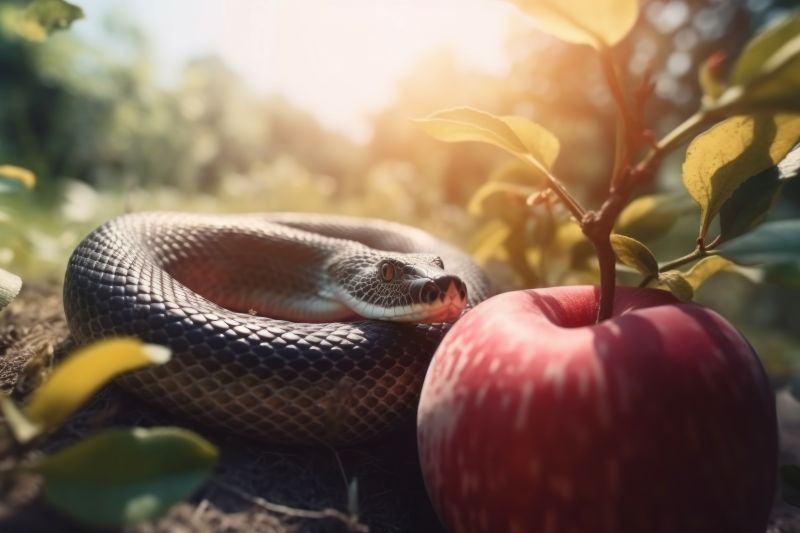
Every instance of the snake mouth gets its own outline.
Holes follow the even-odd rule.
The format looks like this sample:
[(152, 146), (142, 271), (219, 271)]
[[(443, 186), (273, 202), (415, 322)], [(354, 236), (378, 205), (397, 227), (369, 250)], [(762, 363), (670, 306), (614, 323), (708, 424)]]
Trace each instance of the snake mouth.
[(461, 316), (467, 304), (467, 292), (466, 285), (458, 277), (449, 275), (434, 279), (419, 280), (411, 286), (411, 292), (414, 296), (412, 301), (393, 306), (380, 306), (344, 296), (344, 299), (355, 314), (362, 318), (387, 321), (414, 323), (432, 323), (453, 322)]
[(437, 323), (454, 321), (460, 317), (467, 305), (467, 292), (466, 285), (457, 277), (448, 275), (432, 280), (423, 281), (417, 289), (417, 303), (410, 305), (399, 306), (387, 309), (386, 316), (379, 318), (383, 320), (424, 323)]

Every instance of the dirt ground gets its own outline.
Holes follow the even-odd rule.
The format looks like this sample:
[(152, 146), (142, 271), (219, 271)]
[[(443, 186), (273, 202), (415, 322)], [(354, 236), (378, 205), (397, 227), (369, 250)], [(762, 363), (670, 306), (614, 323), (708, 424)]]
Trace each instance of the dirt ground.
[[(442, 531), (425, 493), (418, 467), (413, 427), (367, 445), (336, 450), (282, 448), (189, 426), (214, 442), (221, 449), (221, 460), (214, 477), (190, 501), (177, 505), (158, 521), (125, 529), (134, 532), (257, 531), (261, 532), (310, 531), (434, 532)], [(19, 298), (0, 314), (0, 390), (20, 396), (32, 388), (45, 368), (70, 349), (58, 282), (24, 288)], [(106, 426), (188, 425), (110, 385), (48, 442), (46, 447), (54, 450), (91, 432)], [(37, 479), (24, 478), (0, 485), (0, 532), (75, 532), (88, 530), (40, 502)], [(782, 462), (800, 463), (800, 404), (784, 391), (778, 393), (778, 408), (781, 421)], [(800, 512), (777, 499), (768, 533), (800, 533)], [(348, 497), (353, 480), (357, 480), (357, 498)]]

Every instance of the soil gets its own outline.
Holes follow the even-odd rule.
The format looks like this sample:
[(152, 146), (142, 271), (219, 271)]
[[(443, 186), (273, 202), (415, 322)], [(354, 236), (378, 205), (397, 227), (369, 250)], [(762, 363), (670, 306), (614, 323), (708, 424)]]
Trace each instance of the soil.
[[(221, 459), (214, 476), (191, 500), (177, 505), (159, 520), (124, 529), (133, 532), (255, 531), (264, 532), (307, 531), (437, 532), (442, 530), (427, 498), (417, 462), (413, 427), (362, 446), (333, 450), (276, 447), (188, 425), (220, 447)], [(25, 287), (18, 299), (0, 314), (0, 390), (17, 398), (23, 397), (44, 377), (54, 361), (72, 349), (63, 314), (59, 284), (54, 282)], [(60, 431), (45, 443), (46, 450), (55, 450), (103, 427), (173, 425), (187, 427), (186, 423), (144, 403), (111, 384), (100, 393)], [(69, 532), (92, 531), (45, 505), (40, 498), (38, 479), (26, 476), (0, 484), (0, 532)], [(778, 409), (781, 426), (781, 463), (800, 464), (800, 404), (785, 390), (778, 392)], [(777, 497), (768, 533), (800, 533), (800, 512)]]
[[(290, 448), (267, 445), (190, 425), (141, 401), (112, 385), (105, 388), (60, 431), (45, 443), (46, 450), (54, 450), (104, 427), (172, 425), (187, 427), (203, 435), (221, 449), (220, 461), (213, 477), (191, 500), (175, 506), (159, 520), (124, 529), (133, 532), (255, 531), (264, 532), (309, 531), (436, 532), (442, 530), (427, 498), (417, 462), (413, 427), (361, 446), (337, 449)], [(19, 399), (33, 389), (56, 360), (72, 349), (62, 309), (60, 287), (54, 283), (25, 287), (19, 297), (0, 314), (0, 390)], [(91, 531), (49, 507), (40, 500), (38, 480), (28, 476), (0, 486), (0, 532), (68, 532)], [(348, 497), (355, 483), (358, 495)]]

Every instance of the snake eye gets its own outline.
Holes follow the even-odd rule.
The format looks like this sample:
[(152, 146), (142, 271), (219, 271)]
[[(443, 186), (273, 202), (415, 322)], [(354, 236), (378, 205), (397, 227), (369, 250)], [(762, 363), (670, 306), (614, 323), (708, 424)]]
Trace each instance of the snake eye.
[(389, 282), (393, 280), (395, 276), (395, 268), (393, 264), (387, 261), (380, 264), (380, 273), (381, 277), (385, 282)]

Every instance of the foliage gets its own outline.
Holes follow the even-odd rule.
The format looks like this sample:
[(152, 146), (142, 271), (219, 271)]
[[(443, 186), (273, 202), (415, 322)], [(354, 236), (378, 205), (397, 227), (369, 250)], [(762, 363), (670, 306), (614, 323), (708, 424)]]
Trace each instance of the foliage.
[[(196, 490), (208, 476), (216, 463), (217, 449), (196, 434), (176, 428), (138, 428), (105, 430), (50, 455), (30, 453), (48, 435), (59, 428), (101, 387), (120, 374), (146, 366), (165, 363), (170, 357), (169, 349), (129, 339), (112, 339), (102, 341), (78, 351), (58, 366), (46, 382), (32, 393), (21, 409), (6, 395), (0, 395), (0, 408), (10, 441), (0, 443), (0, 458), (10, 461), (12, 468), (3, 473), (31, 472), (42, 476), (45, 499), (56, 507), (85, 523), (100, 526), (112, 526), (152, 519)], [(83, 15), (80, 8), (62, 0), (35, 0), (23, 8), (12, 4), (0, 7), (0, 26), (4, 32), (18, 38), (39, 42), (56, 30), (65, 28)], [(0, 168), (0, 191), (7, 192), (32, 189), (37, 181), (34, 172), (16, 165), (2, 164)], [(15, 275), (0, 269), (0, 309), (10, 303), (20, 290), (22, 281)], [(13, 229), (14, 214), (0, 211), (5, 229)], [(25, 228), (32, 236), (31, 217), (27, 217)]]
[[(619, 67), (609, 47), (620, 42), (633, 26), (639, 3), (609, 0), (598, 16), (596, 3), (584, 2), (563, 3), (514, 1), (545, 30), (566, 41), (587, 44), (596, 49), (605, 80), (617, 108), (614, 161), (608, 177), (609, 189), (600, 208), (587, 211), (552, 171), (552, 161), (543, 162), (541, 144), (524, 142), (504, 118), (476, 110), (461, 110), (456, 113), (467, 120), (453, 120), (453, 111), (437, 112), (420, 124), (435, 138), (449, 142), (476, 141), (495, 145), (534, 165), (534, 181), (557, 197), (597, 253), (601, 286), (597, 322), (611, 317), (616, 289), (617, 261), (641, 275), (640, 287), (655, 283), (668, 289), (681, 301), (691, 300), (699, 287), (715, 273), (740, 266), (761, 265), (768, 279), (800, 287), (800, 219), (763, 222), (782, 188), (782, 180), (797, 176), (800, 136), (800, 119), (797, 92), (800, 87), (800, 12), (795, 12), (751, 40), (734, 63), (727, 81), (720, 75), (722, 55), (714, 55), (701, 66), (698, 77), (704, 93), (699, 110), (658, 141), (651, 140), (644, 110), (652, 87), (646, 77), (638, 89), (620, 79)], [(630, 203), (632, 192), (650, 181), (664, 157), (690, 139), (681, 170), (685, 189), (700, 208), (700, 224), (692, 252), (660, 264), (645, 243), (613, 230), (631, 232), (632, 225), (657, 214), (656, 229), (672, 227), (681, 209), (658, 209), (665, 199), (652, 196)], [(540, 281), (542, 273), (532, 270), (528, 261), (514, 261), (509, 245), (514, 228), (528, 220), (541, 224), (538, 213), (519, 211), (521, 205), (532, 207), (545, 195), (532, 189), (531, 184), (492, 182), (477, 191), (471, 205), (473, 214), (493, 216), (477, 247), (485, 257), (493, 249), (501, 250), (524, 279)], [(490, 197), (499, 193), (518, 200), (505, 202), (517, 208), (514, 219), (484, 207)], [(796, 499), (800, 468), (791, 464), (782, 468), (783, 487)], [(550, 254), (557, 225), (552, 223), (549, 234), (535, 242), (537, 255)], [(557, 138), (542, 126), (527, 123), (536, 140), (548, 138), (548, 144), (558, 146)], [(719, 234), (709, 240), (712, 224), (719, 215)], [(652, 146), (641, 156), (646, 139)], [(648, 237), (653, 238), (661, 234), (651, 230)], [(689, 270), (678, 269), (693, 264)]]
[(55, 506), (86, 523), (101, 526), (135, 523), (154, 518), (195, 491), (210, 474), (217, 460), (217, 450), (209, 443), (195, 434), (178, 428), (161, 427), (157, 428), (109, 429), (93, 435), (70, 447), (48, 456), (29, 468), (43, 477), (45, 498)]
[(20, 38), (35, 42), (42, 42), (55, 31), (68, 28), (74, 21), (83, 17), (83, 13), (81, 8), (63, 0), (34, 0), (23, 9), (12, 5), (3, 6), (0, 10), (0, 23), (5, 31)]
[(212, 445), (194, 433), (176, 428), (125, 428), (104, 430), (52, 454), (31, 456), (29, 452), (49, 434), (56, 430), (103, 385), (117, 375), (140, 367), (167, 362), (171, 354), (165, 348), (128, 339), (113, 339), (96, 343), (68, 357), (32, 395), (21, 410), (8, 396), (0, 398), (4, 421), (13, 437), (13, 443), (5, 443), (1, 454), (14, 460), (13, 472), (31, 472), (42, 476), (46, 500), (84, 523), (106, 526), (136, 522), (156, 517), (170, 506), (193, 493), (209, 475), (217, 461), (217, 451)]
[[(533, 5), (519, 1), (522, 8), (547, 30), (568, 41), (587, 43), (598, 49), (598, 54), (619, 110), (617, 148), (607, 201), (597, 211), (586, 211), (551, 172), (555, 151), (544, 151), (551, 159), (542, 158), (542, 143), (524, 142), (509, 124), (509, 117), (496, 117), (484, 111), (462, 109), (437, 112), (419, 123), (436, 139), (452, 142), (475, 141), (493, 144), (534, 165), (533, 175), (544, 174), (537, 187), (547, 187), (558, 197), (599, 253), (601, 274), (605, 257), (615, 259), (643, 275), (642, 286), (654, 281), (666, 286), (682, 300), (691, 299), (696, 289), (712, 274), (723, 268), (717, 260), (691, 272), (676, 269), (709, 256), (720, 242), (739, 236), (720, 251), (729, 259), (742, 264), (769, 257), (773, 264), (779, 249), (781, 262), (770, 265), (771, 280), (795, 280), (788, 256), (800, 261), (800, 253), (785, 245), (793, 223), (780, 224), (780, 231), (769, 224), (750, 239), (742, 235), (762, 221), (779, 191), (774, 179), (769, 183), (754, 178), (772, 172), (800, 140), (800, 120), (781, 93), (800, 72), (800, 63), (794, 66), (796, 32), (792, 31), (800, 14), (790, 16), (752, 41), (735, 63), (729, 87), (706, 95), (705, 106), (655, 144), (637, 164), (631, 159), (641, 148), (644, 131), (643, 117), (630, 108), (631, 97), (620, 82), (614, 60), (606, 48), (623, 37), (612, 32), (632, 27), (627, 10), (608, 11), (606, 19), (591, 19), (592, 9), (579, 3), (568, 8), (546, 2)], [(606, 243), (613, 226), (631, 234), (633, 226), (652, 217), (648, 238), (658, 237), (685, 211), (665, 196), (649, 196), (627, 205), (632, 190), (648, 182), (664, 155), (695, 135), (683, 162), (683, 184), (702, 210), (697, 247), (691, 254), (659, 264), (654, 254), (640, 240), (621, 234), (610, 235), (610, 250)], [(529, 206), (540, 194), (528, 184), (510, 184), (492, 181), (477, 192), (471, 204), (473, 214), (487, 214), (483, 206), (492, 194), (525, 197)], [(511, 235), (508, 218), (500, 215), (501, 223), (483, 235), (483, 242), (477, 245), (484, 257), (506, 246)], [(559, 146), (555, 136), (540, 125), (524, 121), (534, 140), (547, 139), (546, 146)], [(721, 233), (716, 239), (706, 240), (712, 222), (722, 212)], [(529, 279), (541, 279), (540, 272), (526, 272), (530, 265), (524, 264), (520, 274)], [(712, 76), (707, 63), (700, 72), (710, 90)], [(776, 89), (770, 99), (763, 96), (765, 83)], [(603, 285), (612, 287), (606, 298), (613, 298), (613, 279), (601, 279)], [(555, 229), (538, 246), (548, 249)], [(771, 68), (759, 68), (761, 60), (782, 65)], [(512, 225), (525, 218), (536, 220), (536, 213), (522, 214)], [(760, 255), (754, 254), (752, 243), (761, 239)], [(736, 193), (747, 183), (748, 198)], [(758, 111), (756, 115), (740, 115), (742, 111)]]

